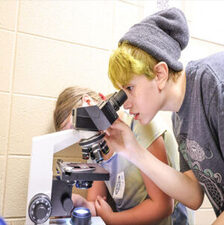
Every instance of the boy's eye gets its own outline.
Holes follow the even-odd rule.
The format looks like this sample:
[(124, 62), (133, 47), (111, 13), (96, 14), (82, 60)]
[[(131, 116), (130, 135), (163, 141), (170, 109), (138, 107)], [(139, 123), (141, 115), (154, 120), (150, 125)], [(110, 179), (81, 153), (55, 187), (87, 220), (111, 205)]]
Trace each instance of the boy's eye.
[(133, 86), (128, 86), (125, 88), (129, 91), (131, 91), (133, 88)]

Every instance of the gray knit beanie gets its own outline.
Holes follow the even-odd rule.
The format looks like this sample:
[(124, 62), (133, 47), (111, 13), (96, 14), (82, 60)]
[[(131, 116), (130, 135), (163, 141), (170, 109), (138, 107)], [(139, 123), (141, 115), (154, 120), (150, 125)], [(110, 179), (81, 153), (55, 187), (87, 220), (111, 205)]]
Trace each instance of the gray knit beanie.
[(159, 61), (163, 61), (167, 63), (169, 67), (175, 71), (181, 71), (183, 68), (182, 62), (178, 62), (182, 51), (187, 45), (189, 40), (189, 34), (187, 22), (185, 17), (182, 11), (176, 8), (171, 8), (164, 10), (160, 11), (152, 15), (147, 17), (140, 22), (131, 27), (127, 33), (120, 39), (119, 43), (126, 41), (130, 44), (139, 48), (143, 50), (155, 58)]

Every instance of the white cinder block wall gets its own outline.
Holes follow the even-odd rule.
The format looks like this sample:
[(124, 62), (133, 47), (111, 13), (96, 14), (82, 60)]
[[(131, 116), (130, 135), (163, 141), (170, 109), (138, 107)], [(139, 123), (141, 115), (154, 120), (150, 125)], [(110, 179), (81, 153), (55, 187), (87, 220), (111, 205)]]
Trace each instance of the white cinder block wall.
[[(195, 20), (192, 16), (193, 1), (171, 1), (153, 0), (149, 1), (127, 0), (75, 0), (71, 1), (49, 0), (38, 1), (34, 0), (1, 0), (0, 6), (0, 129), (0, 215), (4, 217), (9, 225), (23, 225), (25, 216), (29, 167), (31, 148), (31, 137), (54, 132), (52, 116), (56, 98), (61, 91), (68, 86), (77, 85), (87, 86), (106, 94), (115, 91), (107, 77), (108, 60), (111, 50), (115, 48), (120, 37), (133, 24), (156, 10), (158, 3), (174, 5), (181, 8), (185, 11), (191, 26), (193, 26)], [(205, 40), (193, 35), (188, 48), (183, 55), (183, 62), (215, 52), (223, 49), (223, 45), (214, 41)], [(213, 217), (210, 205), (206, 204), (196, 215), (196, 225), (209, 224)], [(64, 158), (68, 160), (81, 160), (81, 152), (75, 145), (57, 154), (56, 158)], [(169, 114), (165, 114), (168, 123), (170, 123)], [(198, 11), (194, 9), (194, 15), (197, 15)], [(203, 221), (204, 213), (207, 219)], [(86, 192), (79, 192), (85, 196)]]
[[(29, 168), (31, 148), (31, 137), (53, 132), (53, 121), (52, 116), (56, 98), (61, 91), (68, 86), (77, 85), (87, 86), (103, 93), (108, 94), (115, 91), (107, 77), (108, 59), (112, 49), (118, 41), (119, 37), (134, 23), (140, 20), (143, 16), (143, 4), (137, 1), (117, 1), (77, 0), (37, 1), (1, 0), (0, 6), (0, 124), (0, 215), (4, 217), (9, 225), (24, 225)], [(80, 161), (82, 152), (75, 146), (57, 154), (57, 157)], [(79, 192), (85, 196), (86, 192)]]

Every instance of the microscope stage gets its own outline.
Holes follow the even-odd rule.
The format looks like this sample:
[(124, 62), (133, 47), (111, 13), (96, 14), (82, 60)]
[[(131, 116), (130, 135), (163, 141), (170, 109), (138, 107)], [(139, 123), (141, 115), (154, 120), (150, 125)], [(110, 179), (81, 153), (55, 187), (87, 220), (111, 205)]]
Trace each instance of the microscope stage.
[(59, 168), (62, 173), (62, 180), (78, 180), (83, 181), (88, 180), (86, 181), (105, 180), (109, 180), (109, 173), (104, 168), (97, 164), (93, 163), (76, 163), (59, 161), (58, 164)]

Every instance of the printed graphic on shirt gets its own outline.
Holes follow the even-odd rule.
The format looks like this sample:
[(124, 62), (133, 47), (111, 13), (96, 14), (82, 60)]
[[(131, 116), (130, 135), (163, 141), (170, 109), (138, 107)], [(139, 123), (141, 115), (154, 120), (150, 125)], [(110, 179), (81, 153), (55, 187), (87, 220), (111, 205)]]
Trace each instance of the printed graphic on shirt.
[(204, 150), (196, 141), (187, 139), (185, 135), (180, 135), (178, 138), (179, 148), (184, 158), (189, 166), (192, 170), (202, 186), (203, 186), (207, 196), (209, 199), (217, 215), (218, 215), (223, 211), (224, 207), (224, 196), (222, 195), (223, 191), (222, 181), (222, 177), (220, 173), (215, 172), (211, 169), (205, 168), (207, 169), (202, 169), (203, 165), (206, 166), (207, 162), (203, 162), (205, 161), (214, 159), (212, 152), (209, 148), (209, 146), (206, 147), (206, 154)]
[(124, 194), (125, 186), (125, 178), (123, 170), (122, 172), (118, 173), (117, 176), (114, 190), (113, 197), (115, 199), (122, 199)]

